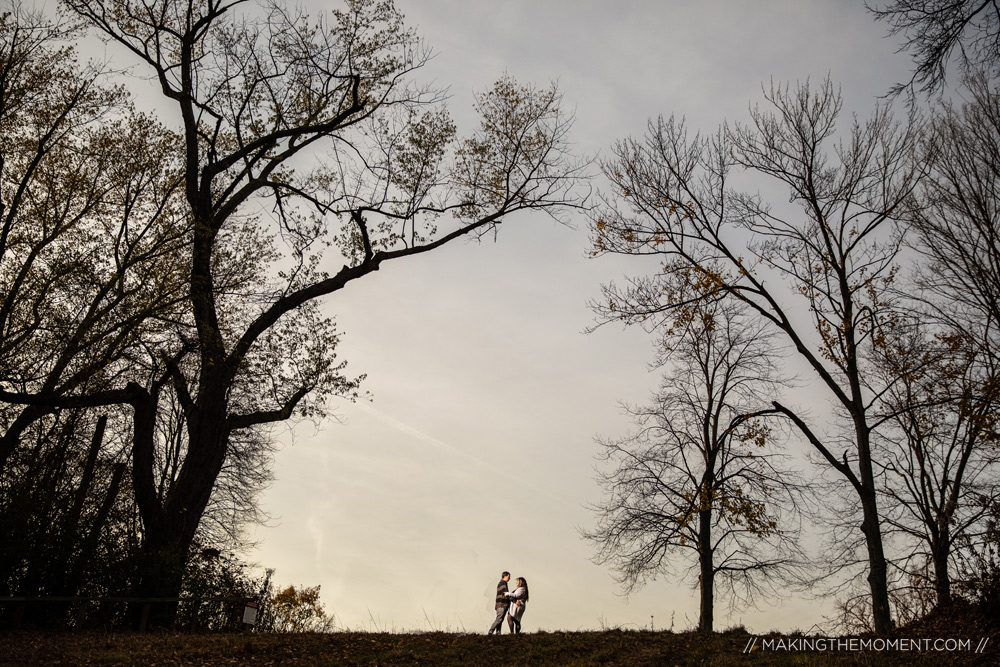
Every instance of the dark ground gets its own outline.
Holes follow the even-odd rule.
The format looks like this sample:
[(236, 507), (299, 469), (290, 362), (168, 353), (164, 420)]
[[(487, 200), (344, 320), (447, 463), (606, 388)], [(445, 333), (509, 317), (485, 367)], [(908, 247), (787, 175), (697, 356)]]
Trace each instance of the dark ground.
[[(608, 630), (600, 632), (544, 632), (497, 636), (441, 633), (401, 634), (373, 633), (290, 634), (192, 634), (157, 632), (142, 634), (91, 630), (76, 632), (21, 631), (0, 633), (0, 666), (43, 665), (83, 666), (246, 665), (256, 667), (267, 665), (313, 666), (324, 665), (456, 665), (471, 666), (502, 665), (615, 665), (642, 666), (679, 665), (1000, 665), (999, 623), (970, 607), (961, 607), (944, 614), (937, 614), (896, 632), (895, 637), (911, 639), (969, 639), (972, 645), (965, 651), (800, 651), (760, 650), (763, 639), (739, 630), (705, 636), (693, 633)], [(796, 636), (768, 635), (770, 642), (792, 639)], [(982, 652), (976, 652), (984, 637), (990, 637)], [(757, 650), (746, 652), (756, 642)]]

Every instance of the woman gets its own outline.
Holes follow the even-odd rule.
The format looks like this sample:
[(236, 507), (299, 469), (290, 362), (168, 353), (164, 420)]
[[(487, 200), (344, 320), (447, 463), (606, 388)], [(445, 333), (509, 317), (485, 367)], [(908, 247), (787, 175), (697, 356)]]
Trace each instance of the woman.
[(511, 633), (520, 633), (521, 629), (521, 619), (523, 616), (529, 596), (527, 582), (523, 577), (516, 578), (516, 587), (514, 591), (507, 594), (507, 596), (512, 602), (508, 612), (507, 619)]

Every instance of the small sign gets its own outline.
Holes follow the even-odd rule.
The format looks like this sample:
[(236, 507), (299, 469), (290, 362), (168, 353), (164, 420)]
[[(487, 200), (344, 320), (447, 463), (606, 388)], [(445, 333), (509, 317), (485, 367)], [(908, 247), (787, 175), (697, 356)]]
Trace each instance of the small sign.
[(254, 625), (256, 620), (259, 606), (259, 602), (247, 601), (245, 605), (242, 623), (249, 625)]

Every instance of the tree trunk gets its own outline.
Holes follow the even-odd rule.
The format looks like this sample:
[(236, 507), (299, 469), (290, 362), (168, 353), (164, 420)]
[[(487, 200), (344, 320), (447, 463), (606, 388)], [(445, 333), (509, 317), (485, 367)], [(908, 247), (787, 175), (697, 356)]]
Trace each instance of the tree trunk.
[[(888, 635), (893, 627), (888, 591), (887, 563), (885, 558), (881, 527), (877, 506), (876, 488), (872, 458), (870, 432), (862, 408), (856, 408), (853, 412), (858, 450), (859, 484), (856, 488), (861, 502), (863, 517), (861, 528), (866, 540), (869, 565), (868, 580), (872, 598), (872, 611), (874, 631), (879, 635)], [(861, 397), (860, 386), (856, 381), (852, 381), (852, 388), (856, 397)], [(855, 402), (855, 406), (863, 405), (860, 398)], [(856, 380), (859, 376), (856, 372), (852, 379)]]
[[(136, 486), (136, 499), (143, 519), (144, 533), (137, 590), (137, 597), (154, 598), (176, 598), (180, 595), (188, 553), (224, 462), (228, 440), (226, 391), (217, 389), (221, 383), (214, 388), (203, 386), (199, 401), (188, 416), (188, 450), (178, 475), (161, 501), (153, 487), (152, 466), (153, 437), (157, 398), (153, 395), (146, 404), (137, 404), (133, 479)], [(150, 609), (149, 622), (151, 627), (170, 627), (174, 621), (177, 603), (157, 603)]]
[[(102, 414), (98, 419), (73, 503), (63, 522), (61, 538), (67, 546), (66, 554), (76, 552), (76, 557), (72, 568), (64, 569), (59, 589), (62, 595), (75, 595), (81, 587), (84, 570), (89, 559), (87, 544), (89, 538), (80, 539), (81, 529), (80, 523), (83, 509), (91, 495), (91, 487), (94, 479), (97, 462), (103, 443), (108, 417)], [(119, 467), (124, 464), (116, 464), (112, 487), (120, 483)]]
[(932, 557), (934, 562), (935, 586), (936, 598), (938, 607), (945, 607), (951, 604), (952, 600), (951, 594), (950, 577), (948, 566), (948, 558), (950, 550), (950, 536), (946, 525), (939, 539), (932, 547)]
[(125, 463), (114, 463), (112, 477), (108, 491), (92, 523), (86, 536), (81, 539), (79, 544), (78, 555), (63, 587), (65, 595), (77, 595), (85, 582), (86, 572), (97, 549), (101, 534), (108, 521), (109, 516), (118, 497), (126, 468)]
[(892, 631), (891, 611), (888, 594), (887, 565), (884, 552), (875, 494), (872, 487), (866, 485), (859, 494), (861, 499), (863, 512), (862, 532), (865, 536), (869, 563), (869, 573), (867, 579), (871, 590), (874, 631), (880, 635), (886, 635)]
[(699, 537), (700, 585), (700, 605), (699, 632), (709, 633), (713, 631), (714, 617), (714, 570), (711, 527), (712, 515), (711, 508), (699, 511)]
[(64, 522), (66, 535), (74, 541), (79, 532), (79, 523), (83, 508), (90, 494), (90, 490), (96, 467), (98, 456), (103, 445), (104, 436), (108, 419), (107, 415), (101, 415), (98, 419), (89, 449), (88, 454), (74, 501)]
[[(144, 535), (135, 597), (157, 599), (178, 597), (181, 589), (187, 552), (187, 547), (173, 529), (171, 522), (163, 522), (157, 531)], [(173, 624), (177, 607), (177, 601), (150, 603), (147, 628), (170, 628)], [(139, 603), (133, 610), (133, 622), (138, 627), (142, 623), (144, 603)]]

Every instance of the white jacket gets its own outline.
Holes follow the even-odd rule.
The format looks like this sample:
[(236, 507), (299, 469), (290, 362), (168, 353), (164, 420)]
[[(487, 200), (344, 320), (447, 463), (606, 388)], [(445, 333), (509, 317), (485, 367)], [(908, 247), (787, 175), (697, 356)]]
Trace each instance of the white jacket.
[(527, 590), (524, 586), (518, 587), (512, 592), (508, 594), (508, 598), (513, 602), (521, 601), (521, 604), (512, 604), (508, 612), (519, 621), (522, 616), (526, 607)]

